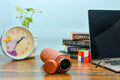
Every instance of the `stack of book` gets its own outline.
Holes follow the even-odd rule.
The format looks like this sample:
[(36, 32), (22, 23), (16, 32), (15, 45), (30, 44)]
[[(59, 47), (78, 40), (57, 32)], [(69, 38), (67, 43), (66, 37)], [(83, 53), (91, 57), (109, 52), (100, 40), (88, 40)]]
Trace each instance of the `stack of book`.
[[(64, 51), (65, 51), (64, 53), (68, 54), (71, 58), (78, 58), (78, 50), (80, 50), (80, 49), (89, 49), (90, 42), (89, 42), (89, 34), (87, 33), (70, 32), (70, 39), (63, 39), (63, 44), (65, 47)], [(63, 51), (62, 52), (63, 52)]]

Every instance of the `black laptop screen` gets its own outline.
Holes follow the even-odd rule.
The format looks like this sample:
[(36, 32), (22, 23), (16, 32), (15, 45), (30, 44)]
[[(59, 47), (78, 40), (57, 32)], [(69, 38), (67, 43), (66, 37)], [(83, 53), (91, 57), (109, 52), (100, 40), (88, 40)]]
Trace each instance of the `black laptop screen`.
[(120, 57), (120, 11), (118, 10), (90, 10), (88, 11), (89, 25), (90, 38), (91, 46), (91, 53), (92, 59), (96, 59), (101, 58), (99, 59), (106, 58), (111, 58)]

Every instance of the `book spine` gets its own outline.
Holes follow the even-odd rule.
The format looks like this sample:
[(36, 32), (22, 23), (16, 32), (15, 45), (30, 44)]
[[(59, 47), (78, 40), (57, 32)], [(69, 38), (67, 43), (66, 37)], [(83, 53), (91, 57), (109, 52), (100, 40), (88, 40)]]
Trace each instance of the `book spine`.
[(86, 47), (90, 45), (89, 41), (87, 40), (88, 41), (75, 40), (63, 40), (63, 45), (72, 46), (79, 46), (84, 47), (85, 46)]
[(70, 35), (70, 39), (73, 40), (89, 40), (89, 34), (87, 33), (77, 33), (71, 32)]
[(78, 53), (78, 50), (83, 49), (89, 49), (89, 47), (83, 47), (85, 48), (79, 47), (71, 47), (68, 52), (71, 53)]
[(64, 48), (65, 52), (69, 52), (72, 47), (75, 47), (73, 46), (66, 46), (66, 44)]
[(69, 53), (78, 53), (78, 50), (83, 49), (89, 49), (89, 47), (83, 47), (71, 46), (65, 46), (66, 50), (65, 51)]

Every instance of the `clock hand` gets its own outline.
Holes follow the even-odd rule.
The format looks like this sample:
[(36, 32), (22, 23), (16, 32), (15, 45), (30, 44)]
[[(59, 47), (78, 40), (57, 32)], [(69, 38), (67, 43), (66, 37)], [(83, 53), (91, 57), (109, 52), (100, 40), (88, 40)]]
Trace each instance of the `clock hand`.
[(22, 38), (18, 41), (17, 42), (16, 46), (21, 40), (25, 39), (24, 35), (23, 37), (20, 37)]
[(21, 38), (21, 39), (17, 41), (17, 42), (13, 50), (14, 51), (18, 43), (24, 39), (25, 39), (25, 36), (24, 36), (22, 37)]

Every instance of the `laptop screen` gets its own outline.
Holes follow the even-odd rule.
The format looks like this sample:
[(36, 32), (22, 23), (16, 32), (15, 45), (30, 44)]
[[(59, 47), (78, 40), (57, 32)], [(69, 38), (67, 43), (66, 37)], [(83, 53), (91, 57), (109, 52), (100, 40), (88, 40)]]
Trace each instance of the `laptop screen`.
[(90, 36), (91, 50), (91, 55), (92, 59), (96, 59), (109, 58), (113, 58), (120, 57), (120, 11), (118, 10), (90, 10), (88, 11), (89, 27)]

